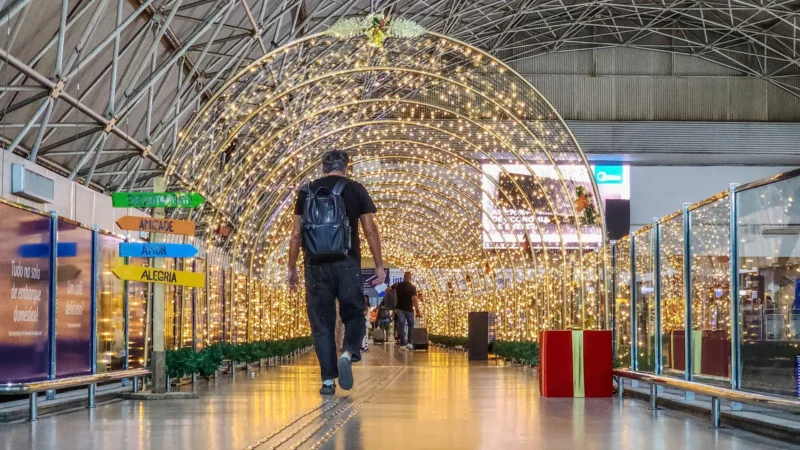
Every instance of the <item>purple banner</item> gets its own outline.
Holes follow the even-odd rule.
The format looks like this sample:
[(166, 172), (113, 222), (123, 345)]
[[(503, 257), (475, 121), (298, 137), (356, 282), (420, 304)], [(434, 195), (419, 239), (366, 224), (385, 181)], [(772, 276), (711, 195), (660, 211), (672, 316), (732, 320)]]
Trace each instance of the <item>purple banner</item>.
[(49, 250), (43, 257), (20, 257), (19, 247), (32, 244), (48, 244), (50, 239), (49, 224), (51, 219), (31, 212), (0, 203), (0, 383), (37, 381), (46, 379), (50, 369), (48, 335), (50, 306), (49, 295)]
[[(91, 293), (92, 271), (92, 231), (59, 220), (58, 227), (59, 252), (57, 261), (56, 342), (56, 370), (57, 378), (80, 375), (91, 373)], [(65, 256), (60, 251), (64, 244), (73, 244), (76, 251)]]

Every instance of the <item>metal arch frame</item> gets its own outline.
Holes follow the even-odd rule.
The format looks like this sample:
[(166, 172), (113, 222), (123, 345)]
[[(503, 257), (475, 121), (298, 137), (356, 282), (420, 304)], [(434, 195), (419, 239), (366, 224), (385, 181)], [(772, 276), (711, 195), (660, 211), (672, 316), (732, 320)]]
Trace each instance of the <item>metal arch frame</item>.
[[(323, 135), (308, 143), (294, 150), (293, 154), (300, 154), (304, 149), (325, 138), (336, 134), (347, 129), (358, 128), (365, 126), (379, 124), (396, 124), (401, 122), (395, 121), (369, 121), (352, 124), (329, 131)], [(483, 151), (480, 146), (464, 138), (446, 130), (421, 123), (416, 123), (413, 125), (429, 128), (439, 132), (443, 132), (463, 141), (475, 149), (476, 152), (483, 154), (490, 160), (497, 164), (502, 168), (502, 165), (490, 154)], [(291, 158), (285, 158), (280, 162), (278, 167), (274, 167), (271, 173), (276, 174), (280, 173), (281, 167)], [(223, 198), (228, 198), (232, 185), (229, 183), (219, 197)], [(535, 210), (526, 196), (524, 199), (530, 211)], [(521, 193), (521, 189), (512, 176), (512, 182)], [(534, 178), (539, 179), (528, 165), (528, 169)], [(561, 249), (562, 253), (567, 252), (562, 240)], [(218, 215), (222, 213), (222, 207), (216, 209)], [(216, 221), (217, 217), (216, 214), (212, 220), (212, 223)], [(440, 149), (439, 150), (450, 154), (451, 152)], [(556, 212), (555, 208), (551, 207), (551, 211)], [(562, 235), (559, 225), (559, 235)], [(503, 169), (504, 173), (509, 173)], [(257, 198), (257, 195), (252, 198)], [(549, 204), (553, 204), (548, 201)]]
[[(205, 182), (207, 173), (211, 166), (211, 162), (214, 160), (213, 156), (218, 153), (230, 143), (234, 136), (238, 136), (245, 127), (250, 124), (253, 119), (264, 111), (264, 109), (274, 102), (294, 91), (302, 88), (306, 86), (312, 86), (329, 79), (353, 73), (372, 72), (390, 72), (411, 73), (435, 80), (438, 80), (447, 84), (452, 84), (481, 98), (501, 111), (519, 125), (533, 142), (537, 144), (554, 167), (559, 177), (564, 193), (565, 198), (569, 204), (569, 208), (572, 212), (575, 219), (576, 226), (575, 228), (578, 235), (580, 248), (578, 254), (580, 261), (580, 266), (583, 267), (583, 254), (582, 250), (583, 244), (580, 238), (581, 232), (580, 220), (578, 217), (574, 204), (569, 200), (571, 196), (567, 187), (560, 169), (545, 145), (540, 142), (539, 139), (525, 123), (521, 121), (516, 112), (509, 109), (504, 103), (496, 101), (482, 92), (451, 77), (444, 77), (436, 73), (412, 68), (388, 66), (374, 66), (360, 67), (356, 66), (355, 68), (336, 70), (329, 72), (323, 72), (323, 74), (298, 83), (293, 83), (287, 88), (281, 91), (271, 92), (269, 96), (259, 103), (255, 109), (251, 108), (247, 110), (244, 119), (237, 117), (234, 123), (234, 128), (233, 132), (227, 132), (223, 141), (219, 144), (211, 144), (216, 150), (212, 151), (211, 158), (206, 159), (207, 163), (200, 177), (197, 178), (198, 182)], [(205, 106), (196, 117), (195, 121), (187, 127), (189, 131), (184, 137), (184, 140), (193, 135), (194, 128), (201, 125), (208, 125), (208, 121), (204, 120), (196, 120), (204, 115), (206, 108)], [(255, 66), (264, 65), (263, 61), (271, 59), (271, 55), (268, 55), (241, 72), (236, 78), (232, 79), (229, 83), (248, 72), (255, 71)], [(536, 177), (535, 173), (529, 165), (527, 161), (518, 154), (515, 148), (509, 148), (521, 163), (526, 166), (530, 174)], [(579, 286), (581, 297), (583, 299), (585, 286), (584, 279), (584, 271), (580, 269), (579, 273), (580, 281)], [(293, 126), (290, 126), (270, 134), (269, 142), (287, 129), (291, 129)], [(261, 79), (259, 75), (247, 81), (247, 87)], [(589, 171), (585, 158), (577, 145), (577, 153), (581, 155), (580, 158)], [(590, 175), (591, 184), (596, 197), (598, 190), (595, 182)], [(320, 137), (315, 138), (314, 141), (319, 141), (333, 133), (329, 132), (324, 134)], [(299, 46), (299, 43), (294, 43), (289, 47), (282, 49), (285, 55), (288, 52), (290, 47)], [(556, 115), (556, 119), (563, 128), (567, 129), (560, 117)], [(492, 130), (492, 133), (501, 143), (505, 143), (504, 139), (500, 138)], [(277, 164), (282, 165), (291, 158), (284, 158)], [(496, 60), (487, 54), (490, 62), (494, 65)], [(251, 157), (249, 156), (245, 161), (251, 163), (246, 167), (252, 167)], [(261, 143), (260, 148), (267, 148), (268, 143)], [(217, 92), (217, 97), (223, 95), (224, 89)], [(233, 185), (229, 183), (225, 189), (226, 193)], [(501, 72), (509, 70), (506, 65), (502, 67)], [(528, 86), (532, 92), (537, 93), (528, 82)], [(445, 109), (434, 105), (430, 106), (435, 109)], [(570, 141), (574, 144), (574, 137), (570, 135)], [(296, 149), (292, 154), (299, 154), (300, 150)], [(312, 144), (306, 144), (301, 147), (304, 148), (308, 147)], [(224, 192), (220, 197), (227, 198), (227, 196)], [(552, 112), (552, 105), (548, 105), (548, 109)], [(235, 172), (231, 179), (237, 179)], [(454, 44), (465, 46), (462, 42)], [(245, 167), (238, 167), (241, 172)], [(206, 105), (215, 103), (213, 100)], [(334, 110), (337, 108), (328, 108), (328, 110)], [(315, 37), (309, 37), (306, 39), (312, 39)], [(443, 41), (448, 39), (442, 37)], [(562, 238), (562, 249), (564, 244)], [(600, 214), (602, 218), (602, 208)], [(266, 152), (268, 155), (272, 152)], [(566, 277), (566, 271), (563, 275)], [(566, 282), (566, 278), (562, 281)], [(304, 121), (304, 118), (299, 121)]]
[[(250, 203), (244, 211), (242, 221), (247, 222), (251, 214), (254, 214), (255, 210), (251, 213), (251, 209), (254, 207), (256, 198), (257, 200), (259, 195), (253, 195)], [(294, 184), (317, 167), (318, 163), (317, 163), (296, 175), (294, 179), (290, 180), (290, 184)], [(435, 149), (450, 156), (459, 159), (468, 164), (471, 163), (456, 153), (440, 148)], [(505, 198), (508, 193), (503, 192), (494, 180), (489, 178), (490, 182), (495, 185)], [(538, 223), (535, 224), (544, 246), (544, 238), (540, 227)], [(358, 163), (374, 160), (380, 161), (382, 157), (376, 157), (363, 160), (359, 160)], [(262, 189), (266, 188), (271, 181), (272, 176), (262, 183)], [(524, 198), (529, 208), (533, 208), (528, 199)], [(499, 165), (500, 164), (489, 155), (488, 158), (492, 161)], [(420, 142), (407, 140), (408, 143), (420, 144)], [(501, 165), (500, 166), (504, 173), (509, 174)], [(547, 269), (547, 260), (545, 260), (545, 269)], [(265, 218), (270, 216), (270, 214), (264, 214)], [(272, 172), (275, 176), (280, 172)], [(273, 204), (278, 204), (281, 202), (273, 202)], [(266, 225), (264, 224), (259, 226), (262, 227)], [(396, 156), (392, 156), (392, 158), (397, 158)], [(502, 217), (506, 217), (504, 213)], [(562, 253), (564, 250), (562, 245), (562, 247)], [(422, 143), (422, 145), (428, 145), (423, 143)]]
[[(440, 196), (462, 209), (465, 212), (469, 212), (468, 211), (463, 204), (448, 197), (442, 196), (440, 192), (427, 185), (419, 185), (418, 187), (422, 190), (436, 196)], [(289, 211), (285, 211), (282, 218), (276, 219), (280, 228), (281, 223), (288, 226), (290, 216)], [(269, 215), (264, 215), (265, 219), (256, 228), (262, 231), (266, 229), (266, 221)], [(376, 183), (384, 185), (403, 185), (400, 182), (385, 181)], [(279, 244), (280, 246), (277, 250), (285, 250), (285, 241)], [(467, 199), (476, 207), (483, 211), (481, 207), (476, 203), (470, 199)], [(237, 246), (232, 251), (233, 256), (237, 254)], [(514, 266), (514, 261), (509, 258), (509, 262)], [(252, 255), (251, 257), (251, 265), (252, 263)], [(496, 226), (496, 223), (492, 222)]]
[[(262, 223), (255, 228), (263, 231), (265, 229), (265, 225)], [(232, 252), (235, 258), (238, 253), (237, 248), (235, 244), (234, 248)], [(288, 226), (288, 222), (286, 218), (289, 215), (286, 215), (282, 223), (286, 225), (283, 227)], [(297, 175), (294, 181), (298, 178), (305, 176), (302, 173)], [(264, 214), (265, 220), (273, 214)], [(464, 206), (458, 202), (453, 202), (462, 207)], [(544, 258), (545, 264), (547, 264), (547, 260), (548, 259)], [(516, 278), (516, 270), (514, 273), (514, 278)], [(309, 170), (313, 170), (313, 167), (308, 169)], [(373, 158), (378, 160), (381, 158)], [(513, 260), (511, 265), (514, 265)], [(234, 242), (237, 243), (239, 242), (237, 241)], [(252, 257), (254, 255), (251, 255), (251, 259)], [(253, 197), (256, 198), (258, 197)], [(472, 199), (467, 199), (470, 200)], [(478, 207), (480, 206), (475, 206)]]
[[(483, 273), (482, 278), (484, 278), (484, 285), (490, 285), (493, 287), (492, 291), (487, 291), (486, 295), (493, 295), (493, 293), (500, 292), (496, 284), (486, 282), (487, 275)], [(439, 235), (440, 239), (437, 239), (437, 242), (445, 240), (446, 236), (442, 234), (437, 227), (435, 235)], [(524, 305), (525, 298), (520, 298), (515, 302), (516, 306)], [(402, 228), (398, 228), (397, 232), (405, 237), (407, 232), (406, 230)], [(473, 294), (473, 298), (481, 298), (474, 293), (474, 281), (471, 285), (471, 287)], [(538, 329), (543, 326), (537, 319), (535, 327)], [(516, 270), (513, 266), (513, 260), (512, 263), (512, 272), (513, 276), (516, 276)], [(288, 223), (288, 215), (284, 217), (284, 222)], [(513, 294), (520, 294), (519, 290), (514, 290)], [(280, 247), (277, 251), (285, 251), (285, 248)], [(441, 269), (444, 270), (448, 270), (452, 272), (457, 269)], [(413, 232), (409, 239), (416, 237)], [(423, 267), (418, 269), (422, 269), (423, 271), (430, 270)], [(520, 284), (514, 284), (515, 288), (521, 286)], [(533, 312), (538, 312), (535, 308)], [(438, 292), (438, 288), (434, 290)], [(401, 182), (396, 184), (402, 184)], [(464, 245), (462, 242), (460, 245)]]
[[(374, 160), (380, 161), (383, 158), (379, 157), (370, 157), (372, 158), (360, 159), (355, 162), (358, 163), (367, 163)], [(287, 215), (282, 219), (278, 219), (278, 222), (288, 224), (287, 218), (288, 216), (288, 211), (283, 213)], [(262, 233), (266, 228), (265, 221), (256, 227), (256, 229), (262, 230)], [(448, 198), (448, 201), (450, 201), (459, 207), (463, 209), (464, 205), (460, 202), (453, 201), (453, 200)], [(292, 183), (298, 179), (305, 177), (305, 173), (298, 173)], [(547, 258), (543, 258), (544, 262), (544, 269), (547, 270)], [(440, 181), (432, 177), (424, 176), (427, 178), (435, 182)], [(403, 157), (406, 158), (416, 159), (420, 161), (426, 161), (420, 158), (410, 157)], [(444, 169), (449, 170), (449, 168), (445, 166), (439, 164), (438, 166)], [(533, 263), (538, 267), (537, 260), (534, 254), (534, 259)], [(272, 216), (272, 214), (264, 214), (265, 219)], [(306, 170), (306, 172), (314, 170), (315, 167), (311, 167)], [(255, 255), (251, 253), (251, 269), (252, 267), (252, 260)], [(477, 186), (471, 179), (467, 178), (469, 182)], [(491, 222), (496, 229), (497, 224), (493, 221)], [(514, 261), (510, 259), (512, 266), (514, 266)], [(402, 172), (404, 174), (412, 175), (407, 172)], [(506, 194), (501, 190), (500, 192), (505, 196)], [(386, 173), (385, 171), (380, 171), (381, 174)], [(478, 187), (482, 192), (482, 187), (478, 186)], [(493, 180), (489, 180), (494, 184), (496, 185)], [(479, 226), (483, 227), (482, 221)], [(517, 243), (521, 244), (518, 239), (517, 237)], [(482, 206), (478, 207), (483, 211)], [(503, 217), (506, 217), (504, 213), (503, 212)], [(234, 249), (234, 253), (236, 253), (235, 248)], [(367, 176), (371, 176), (368, 173)], [(505, 221), (508, 221), (507, 217)], [(474, 205), (478, 205), (476, 204), (473, 202)], [(261, 234), (259, 232), (259, 237)], [(435, 192), (438, 194), (438, 191)], [(468, 200), (472, 201), (471, 199)], [(538, 229), (538, 223), (537, 226)], [(540, 232), (541, 235), (541, 229)]]
[[(517, 274), (515, 260), (508, 255), (512, 268), (512, 282), (516, 285), (520, 285), (526, 281), (530, 281), (525, 279), (519, 281), (519, 283), (515, 282)], [(285, 246), (286, 243), (284, 239), (279, 245), (279, 247), (273, 251), (266, 250), (266, 252), (272, 255), (286, 251)], [(278, 228), (284, 223), (284, 227), (289, 225), (290, 214), (286, 213), (283, 218), (278, 220)], [(549, 317), (547, 312), (550, 308), (549, 302), (545, 302), (545, 311), (541, 311), (538, 307), (532, 310), (538, 315), (542, 313), (547, 317)], [(390, 184), (406, 186), (406, 184), (399, 182), (394, 182)], [(255, 228), (262, 230), (265, 230), (265, 225), (260, 225)], [(464, 209), (464, 206), (458, 202), (453, 203)], [(514, 303), (519, 307), (523, 304), (518, 301)], [(545, 326), (537, 319), (538, 326)], [(535, 297), (538, 292), (534, 292), (532, 296), (528, 297)], [(379, 183), (386, 184), (386, 183), (379, 182)], [(251, 261), (253, 256), (251, 254)], [(520, 267), (524, 269), (526, 267)]]
[[(445, 199), (455, 205), (464, 212), (468, 212), (466, 206), (448, 197), (444, 197), (440, 192), (427, 185), (411, 184), (390, 180), (385, 181), (365, 182), (365, 185), (376, 186), (411, 186), (419, 189), (435, 198), (440, 198)], [(279, 226), (282, 224), (288, 225), (291, 214), (287, 210), (280, 219), (276, 220)], [(446, 206), (433, 199), (428, 199), (438, 204), (441, 207), (446, 209), (451, 212), (456, 212), (450, 206)], [(285, 250), (285, 240), (278, 244), (277, 251)], [(507, 254), (509, 264), (514, 266), (516, 262)], [(489, 231), (481, 224), (482, 231)], [(489, 252), (481, 246), (482, 251), (488, 254)], [(261, 225), (259, 229), (265, 229), (266, 225)], [(496, 227), (497, 223), (491, 222)], [(419, 192), (415, 194), (423, 195)], [(413, 201), (407, 201), (413, 203)], [(463, 220), (468, 221), (468, 219)]]
[[(388, 174), (393, 175), (412, 175), (426, 179), (433, 182), (433, 186), (424, 185), (429, 188), (440, 185), (451, 188), (455, 186), (442, 184), (443, 181), (428, 175), (405, 172), (397, 169), (391, 171), (381, 170), (376, 173), (367, 172), (359, 175), (365, 177)], [(408, 159), (426, 163), (444, 170), (448, 170), (454, 172), (451, 168), (442, 164), (433, 162), (419, 158), (410, 156), (392, 156), (391, 159)], [(359, 164), (375, 161), (380, 161), (384, 158), (378, 157), (369, 157), (371, 158), (360, 159), (354, 162), (354, 167)], [(306, 174), (316, 169), (316, 165), (310, 167), (305, 171), (296, 175), (292, 182), (305, 177)], [(463, 212), (469, 212), (460, 201), (458, 202), (449, 197), (444, 197), (449, 201), (457, 205), (465, 211)], [(483, 192), (482, 187), (468, 178), (462, 178)], [(472, 204), (477, 207), (481, 213), (486, 214), (482, 206), (477, 206), (477, 203), (467, 197)], [(264, 230), (267, 223), (265, 222), (255, 228)], [(497, 190), (503, 197), (507, 197), (507, 194), (501, 190)], [(488, 180), (499, 189), (499, 187), (492, 179)], [(509, 222), (504, 212), (501, 211), (501, 215)], [(491, 222), (496, 229), (497, 222), (491, 221)], [(266, 218), (271, 214), (266, 214), (262, 216)], [(458, 191), (450, 188), (449, 192)], [(492, 203), (496, 205), (493, 199), (489, 199)], [(516, 244), (521, 244), (518, 239)], [(547, 267), (545, 260), (545, 270)], [(464, 216), (468, 218), (471, 216)], [(487, 231), (484, 227), (484, 231)]]

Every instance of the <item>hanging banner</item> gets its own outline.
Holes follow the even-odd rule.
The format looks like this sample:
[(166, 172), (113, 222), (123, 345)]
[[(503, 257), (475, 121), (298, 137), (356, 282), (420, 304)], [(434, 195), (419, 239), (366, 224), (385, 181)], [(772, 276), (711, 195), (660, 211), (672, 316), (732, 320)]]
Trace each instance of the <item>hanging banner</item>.
[(154, 208), (197, 208), (205, 202), (205, 198), (201, 194), (193, 192), (166, 192), (162, 193), (144, 192), (129, 193), (127, 192), (116, 192), (112, 194), (112, 203), (113, 207)]
[(122, 230), (155, 233), (195, 236), (196, 227), (194, 222), (185, 220), (159, 219), (145, 217), (129, 216), (124, 216), (116, 221), (117, 226)]
[(61, 254), (62, 242), (58, 244), (58, 256), (56, 316), (56, 377), (63, 377), (87, 374), (91, 372), (91, 320), (92, 246), (92, 231), (60, 220), (58, 224), (58, 240), (70, 243), (74, 246), (74, 252), (68, 257)]
[(49, 244), (50, 238), (49, 226), (51, 218), (0, 203), (0, 383), (37, 381), (47, 379), (50, 367), (48, 333), (50, 309), (49, 267), (50, 253), (34, 257), (19, 257), (19, 247), (31, 244)]

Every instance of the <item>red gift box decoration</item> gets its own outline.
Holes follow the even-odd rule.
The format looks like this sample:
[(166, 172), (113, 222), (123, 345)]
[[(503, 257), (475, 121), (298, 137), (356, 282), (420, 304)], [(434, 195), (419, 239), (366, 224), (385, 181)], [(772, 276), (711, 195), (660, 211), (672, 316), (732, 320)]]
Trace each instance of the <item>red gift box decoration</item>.
[(540, 363), (539, 368), (540, 392), (543, 397), (588, 397), (595, 398), (612, 396), (612, 376), (613, 364), (611, 331), (543, 331), (540, 336)]

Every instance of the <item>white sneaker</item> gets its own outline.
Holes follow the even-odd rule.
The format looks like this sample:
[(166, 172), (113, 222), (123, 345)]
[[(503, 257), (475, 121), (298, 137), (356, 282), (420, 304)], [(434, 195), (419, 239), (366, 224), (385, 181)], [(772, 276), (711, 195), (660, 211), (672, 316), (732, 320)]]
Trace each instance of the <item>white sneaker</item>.
[(413, 351), (414, 349), (413, 345), (412, 344), (408, 344), (407, 347), (407, 348), (409, 351)]
[(408, 350), (406, 346), (401, 346), (399, 350), (402, 351), (406, 351)]

